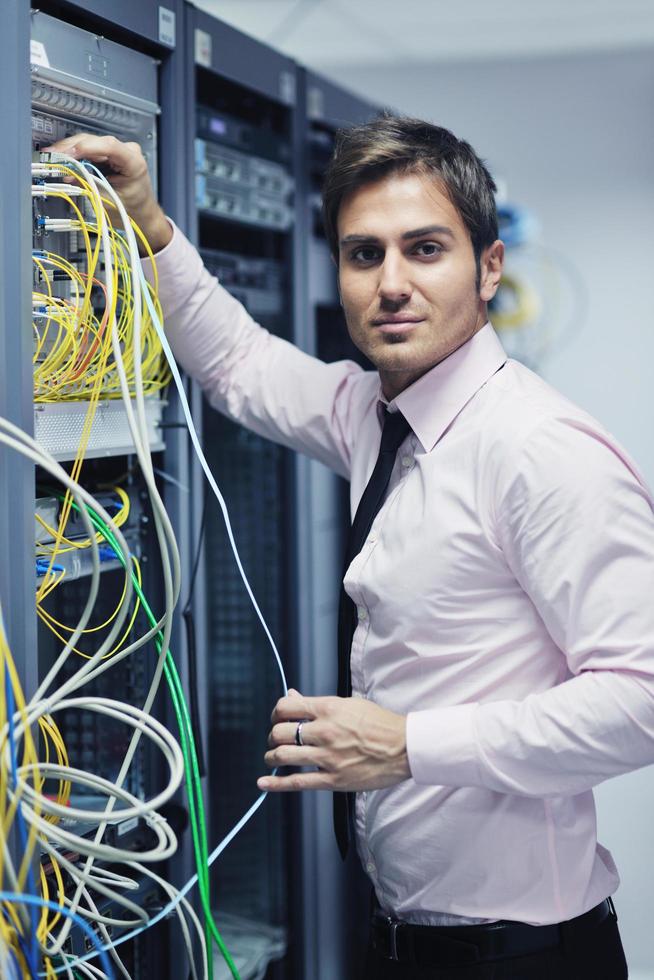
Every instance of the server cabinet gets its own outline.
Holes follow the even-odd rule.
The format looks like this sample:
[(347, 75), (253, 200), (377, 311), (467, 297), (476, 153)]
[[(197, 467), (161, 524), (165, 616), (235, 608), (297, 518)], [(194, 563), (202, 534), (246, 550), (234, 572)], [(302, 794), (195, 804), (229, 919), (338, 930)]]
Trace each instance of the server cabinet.
[[(2, 295), (0, 413), (31, 434), (69, 470), (82, 434), (87, 403), (84, 399), (51, 398), (48, 389), (48, 358), (54, 342), (46, 327), (53, 309), (69, 302), (71, 276), (51, 264), (49, 254), (57, 255), (68, 270), (84, 267), (81, 243), (63, 204), (44, 190), (30, 193), (30, 165), (42, 147), (74, 131), (85, 130), (139, 141), (168, 210), (183, 227), (185, 198), (176, 192), (170, 171), (158, 162), (173, 159), (173, 152), (158, 153), (171, 145), (176, 123), (168, 118), (180, 101), (182, 67), (176, 51), (174, 26), (179, 4), (173, 0), (163, 13), (159, 4), (44, 2), (38, 11), (12, 0), (5, 11), (2, 47), (2, 115), (8, 142), (0, 194)], [(37, 557), (51, 539), (44, 527), (56, 520), (59, 503), (40, 471), (0, 449), (0, 477), (3, 503), (0, 530), (3, 552), (12, 556), (11, 572), (2, 576), (0, 587), (10, 641), (26, 696), (30, 697), (54, 658), (55, 633), (76, 619), (88, 593), (88, 563), (84, 552), (71, 549), (58, 559), (62, 582), (40, 606), (37, 632), (34, 596), (45, 563)], [(144, 590), (158, 608), (161, 586), (155, 563), (156, 546), (134, 458), (134, 448), (119, 405), (104, 396), (91, 427), (81, 482), (113, 507), (107, 485), (118, 485), (131, 507), (124, 531), (133, 551), (141, 560)], [(189, 480), (187, 446), (177, 427), (178, 406), (171, 391), (147, 401), (148, 425), (157, 468), (164, 476), (166, 503), (184, 559), (188, 558), (188, 505), (180, 488)], [(95, 716), (67, 711), (57, 719), (72, 762), (110, 779), (115, 777), (125, 745), (125, 731), (111, 724), (99, 726)], [(179, 977), (187, 966), (168, 938), (167, 922), (120, 949), (132, 977)], [(90, 693), (142, 701), (154, 667), (151, 659), (124, 661), (97, 681)], [(159, 761), (140, 749), (126, 784), (139, 799), (152, 793), (162, 775)], [(114, 554), (107, 547), (102, 556), (101, 594), (96, 623), (108, 617), (120, 598)], [(179, 885), (191, 875), (192, 863), (182, 834), (180, 851), (167, 868), (158, 869)], [(125, 850), (141, 846), (148, 829), (140, 822), (120, 829)], [(162, 904), (162, 892), (144, 884), (135, 895), (143, 908), (153, 910)], [(65, 948), (76, 955), (85, 951), (87, 942), (78, 928), (72, 929)], [(184, 651), (181, 632), (176, 627), (170, 643), (184, 674)], [(155, 712), (174, 731), (173, 715), (164, 696)], [(73, 539), (81, 539), (72, 519), (68, 526)], [(90, 794), (83, 794), (85, 808), (93, 808)], [(116, 911), (107, 903), (99, 911), (112, 915)], [(40, 867), (50, 874), (46, 858)]]
[[(193, 66), (186, 106), (192, 132), (189, 145), (193, 170), (190, 233), (207, 266), (260, 324), (279, 336), (295, 340), (293, 256), (297, 237), (295, 135), (297, 127), (296, 66), (288, 59), (189, 5), (186, 12), (189, 62)], [(205, 706), (210, 838), (218, 843), (259, 795), (255, 778), (263, 773), (270, 713), (283, 688), (274, 657), (242, 584), (229, 547), (223, 520), (215, 501), (197, 498), (195, 514), (205, 513), (203, 526), (196, 529), (204, 549), (195, 591), (197, 647), (203, 651), (200, 668), (207, 697)], [(277, 644), (290, 680), (295, 674), (294, 611), (298, 596), (293, 544), (296, 528), (292, 454), (230, 422), (203, 402), (195, 392), (196, 415), (202, 419), (205, 452), (225, 496), (241, 558), (259, 604)], [(303, 932), (290, 904), (289, 869), (297, 859), (293, 799), (271, 796), (221, 855), (211, 870), (212, 894), (217, 920), (242, 978), (264, 976), (286, 978), (301, 976), (297, 958)], [(215, 957), (216, 977), (228, 977), (227, 968)]]

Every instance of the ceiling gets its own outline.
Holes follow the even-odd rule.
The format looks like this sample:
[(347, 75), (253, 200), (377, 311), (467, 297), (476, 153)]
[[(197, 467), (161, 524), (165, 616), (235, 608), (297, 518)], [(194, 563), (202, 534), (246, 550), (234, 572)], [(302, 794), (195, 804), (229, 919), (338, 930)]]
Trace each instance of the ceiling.
[(355, 0), (194, 0), (196, 6), (278, 49), (308, 67), (332, 73), (340, 66), (371, 66), (534, 57), (608, 50), (626, 50), (654, 47), (654, 0), (548, 0), (538, 3), (527, 0), (456, 0)]

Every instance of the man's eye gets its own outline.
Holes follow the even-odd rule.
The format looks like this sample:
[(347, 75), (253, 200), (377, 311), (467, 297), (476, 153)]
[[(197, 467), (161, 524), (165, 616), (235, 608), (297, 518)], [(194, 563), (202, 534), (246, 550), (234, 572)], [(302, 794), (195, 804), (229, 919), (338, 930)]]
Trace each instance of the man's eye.
[(370, 246), (363, 246), (354, 250), (351, 254), (351, 259), (357, 262), (367, 262), (374, 261), (378, 256), (378, 250)]
[(426, 242), (419, 244), (416, 248), (416, 253), (426, 257), (430, 257), (438, 254), (442, 252), (442, 248), (438, 243), (432, 242)]

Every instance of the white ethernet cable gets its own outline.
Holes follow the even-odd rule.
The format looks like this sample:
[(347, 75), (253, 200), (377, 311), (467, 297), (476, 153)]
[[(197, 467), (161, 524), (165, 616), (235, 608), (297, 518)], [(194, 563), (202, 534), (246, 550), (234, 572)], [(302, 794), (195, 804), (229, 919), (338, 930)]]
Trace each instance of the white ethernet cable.
[[(233, 534), (225, 501), (212, 474), (200, 444), (177, 365), (151, 299), (141, 266), (135, 239), (128, 216), (119, 197), (101, 172), (91, 164), (70, 159), (65, 162), (82, 170), (86, 179), (91, 169), (95, 174), (96, 182), (108, 192), (121, 216), (129, 247), (133, 271), (138, 260), (138, 277), (148, 309), (173, 375), (186, 421), (195, 451), (204, 473), (221, 508), (233, 554), (246, 590), (273, 651), (281, 678), (284, 694), (288, 692), (284, 670), (277, 647), (257, 602), (242, 565)], [(198, 881), (195, 874), (164, 908), (145, 924), (112, 941), (111, 945), (116, 946), (133, 938), (171, 913), (185, 900), (185, 896)], [(268, 793), (263, 792), (209, 856), (208, 865), (212, 864), (240, 831), (262, 804)], [(98, 955), (94, 950), (76, 959), (67, 958), (67, 964), (56, 969), (55, 973), (61, 973), (71, 964), (77, 968)], [(135, 446), (140, 445), (132, 426), (134, 420), (129, 418), (131, 405), (125, 395), (122, 377), (121, 386)]]
[[(84, 696), (80, 698), (57, 701), (54, 710), (78, 707), (116, 719), (145, 735), (162, 751), (170, 770), (168, 785), (154, 797), (144, 803), (121, 787), (102, 777), (84, 770), (47, 763), (38, 764), (38, 771), (60, 780), (66, 779), (88, 785), (98, 792), (106, 791), (115, 799), (121, 796), (129, 805), (116, 813), (117, 819), (124, 820), (149, 815), (151, 811), (158, 809), (172, 797), (183, 780), (184, 766), (181, 749), (171, 733), (157, 719), (127, 702), (118, 702), (105, 698)], [(18, 767), (16, 783), (26, 801), (37, 801), (42, 812), (60, 817), (83, 821), (97, 820), (98, 811), (63, 806), (36, 792), (20, 775), (36, 767), (26, 765)], [(34, 824), (54, 839), (60, 839), (63, 843), (74, 844), (73, 836), (59, 827), (51, 828), (44, 818), (33, 814), (31, 818)], [(168, 838), (167, 858), (175, 851), (168, 851), (174, 838), (165, 820), (151, 818), (151, 827), (159, 836)], [(97, 844), (97, 855), (109, 860), (127, 860), (128, 851)], [(27, 726), (32, 725), (43, 713), (40, 706), (36, 710), (28, 708)], [(19, 722), (14, 728), (19, 738), (23, 725)], [(158, 860), (148, 852), (141, 860)]]
[[(195, 911), (186, 899), (182, 898), (175, 910), (178, 917), (188, 957), (192, 980), (208, 980), (208, 965), (202, 927)], [(99, 931), (106, 943), (111, 944), (111, 938), (103, 927), (104, 923), (116, 926), (131, 926), (138, 924), (104, 916), (99, 913), (88, 891), (85, 891), (84, 897), (90, 908), (84, 909), (81, 905), (77, 913), (97, 922)], [(150, 868), (132, 860), (130, 864), (133, 869), (155, 881), (170, 898), (176, 895), (177, 889)], [(107, 881), (128, 889), (138, 889), (137, 881), (103, 868), (102, 871), (96, 870), (93, 879), (97, 878), (101, 875)], [(202, 972), (198, 972), (191, 934), (184, 913), (189, 916), (198, 937), (202, 956)], [(131, 980), (115, 950), (111, 945), (108, 952), (125, 978)], [(72, 962), (75, 958), (66, 953)]]
[[(130, 565), (130, 553), (121, 531), (101, 505), (86, 491), (72, 480), (68, 473), (34, 440), (14, 425), (0, 418), (0, 442), (30, 458), (67, 487), (78, 505), (93, 551), (97, 551), (93, 530), (84, 504), (91, 506), (112, 529), (128, 569)], [(177, 743), (165, 727), (155, 719), (146, 716), (135, 706), (109, 701), (108, 706), (121, 720), (148, 732), (152, 729), (156, 730), (159, 743), (167, 751), (174, 773), (164, 795), (167, 799), (176, 791), (183, 777), (183, 760)], [(152, 811), (155, 804), (163, 802), (163, 797), (144, 803), (112, 784), (104, 781), (109, 792), (126, 800), (146, 818), (157, 834), (159, 846), (148, 853), (139, 855), (142, 860), (160, 860), (175, 851), (176, 839), (165, 821)], [(86, 678), (79, 679), (103, 654), (103, 647), (112, 642), (111, 637), (78, 672), (45, 700), (31, 700), (26, 706), (29, 726), (43, 714), (51, 714), (58, 708), (75, 705), (91, 708), (98, 703), (98, 699), (81, 698), (63, 703), (64, 692), (79, 686)], [(86, 852), (89, 842), (44, 821), (23, 802), (20, 809), (28, 823), (36, 824), (41, 832), (74, 850)], [(110, 898), (130, 907), (140, 920), (148, 920), (142, 909), (111, 890), (98, 883), (92, 886)], [(108, 849), (96, 848), (97, 855), (109, 860), (133, 860), (135, 852), (114, 848)], [(75, 877), (78, 873), (78, 868), (50, 846), (45, 839), (41, 845)], [(97, 821), (98, 815), (95, 811), (73, 811), (66, 807), (62, 815)], [(51, 766), (50, 774), (64, 778), (75, 773), (71, 768)], [(98, 777), (82, 771), (81, 778), (97, 787)], [(57, 805), (46, 798), (39, 797), (42, 811)], [(16, 883), (10, 856), (6, 854), (8, 876)], [(17, 714), (16, 729), (18, 736), (22, 730), (23, 718)], [(32, 787), (23, 783), (23, 798), (32, 795)], [(92, 607), (97, 581), (95, 590), (91, 589), (90, 602)], [(10, 799), (16, 794), (10, 789)]]
[[(112, 348), (130, 431), (152, 504), (156, 532), (160, 547), (165, 598), (165, 612), (163, 618), (163, 641), (151, 684), (142, 711), (149, 714), (159, 687), (169, 646), (173, 611), (180, 592), (180, 560), (173, 529), (156, 486), (148, 443), (139, 349), (141, 330), (140, 280), (134, 276), (135, 266), (134, 254), (138, 255), (135, 239), (131, 231), (132, 239), (128, 238), (134, 287), (132, 293), (134, 298), (133, 325), (134, 348), (132, 355), (134, 359), (136, 418), (132, 407), (115, 315), (111, 319)], [(97, 186), (98, 182), (80, 162), (71, 157), (61, 156), (60, 161), (79, 172), (87, 183), (96, 201), (100, 221), (99, 232), (102, 242), (108, 306), (113, 307), (113, 268), (110, 243), (104, 206)], [(140, 732), (135, 730), (116, 780), (116, 785), (121, 786), (132, 762), (140, 737)], [(92, 866), (93, 856), (88, 856), (74, 895), (72, 908), (75, 912), (80, 900), (85, 879)], [(55, 945), (56, 952), (60, 952), (72, 926), (70, 918), (63, 927)], [(106, 820), (99, 824), (95, 839), (96, 845), (101, 840), (107, 825)], [(116, 797), (110, 798), (102, 815), (107, 818), (111, 815)], [(107, 184), (109, 195), (114, 198), (113, 188)], [(126, 230), (132, 230), (128, 220)], [(172, 555), (172, 570), (169, 562)]]
[[(85, 607), (75, 630), (36, 693), (27, 706), (29, 713), (29, 726), (41, 715), (51, 713), (59, 707), (65, 706), (64, 695), (77, 688), (101, 671), (110, 667), (118, 658), (105, 664), (99, 663), (103, 655), (113, 644), (125, 620), (132, 591), (131, 564), (130, 552), (119, 529), (115, 525), (112, 519), (93, 497), (72, 481), (61, 467), (45, 454), (40, 446), (21, 431), (4, 420), (0, 420), (0, 440), (9, 447), (28, 456), (38, 465), (42, 466), (69, 489), (80, 511), (80, 515), (90, 542), (92, 561), (91, 587)], [(91, 506), (112, 531), (122, 555), (126, 578), (124, 600), (113, 623), (110, 633), (94, 656), (57, 690), (45, 698), (46, 693), (88, 622), (98, 593), (99, 579), (99, 562), (97, 541), (85, 505)], [(176, 559), (176, 547), (173, 534), (152, 476), (152, 467), (145, 439), (145, 452), (138, 453), (153, 500), (155, 519), (162, 517), (157, 523), (169, 527), (168, 542), (163, 540), (165, 532), (159, 535), (162, 546), (162, 565), (169, 567), (166, 581), (167, 603), (166, 615), (146, 636), (130, 646), (132, 651), (156, 634), (163, 627), (165, 633), (170, 631), (170, 619), (176, 596), (179, 591), (179, 560), (174, 563), (173, 574), (171, 574), (166, 545), (171, 548)], [(154, 851), (139, 855), (143, 859), (161, 859), (172, 852), (176, 846), (176, 839), (163, 820), (153, 813), (153, 807), (162, 799), (160, 794), (159, 799), (151, 800), (144, 804), (135, 798), (129, 801), (137, 805), (158, 833), (159, 845)], [(103, 209), (99, 213), (108, 289), (111, 303), (113, 301), (111, 252)], [(183, 763), (179, 746), (165, 730), (175, 755), (175, 774), (171, 779), (165, 793), (169, 797), (178, 786), (183, 776)], [(25, 792), (25, 782), (22, 778), (27, 770), (22, 769), (19, 774), (23, 787), (23, 797), (19, 805), (28, 821), (35, 822), (37, 815), (30, 810), (28, 797), (32, 787)], [(119, 857), (132, 860), (136, 856), (134, 852), (121, 852), (114, 848), (110, 851), (96, 846), (96, 855), (115, 860)], [(119, 373), (122, 366), (120, 345), (114, 319), (112, 335), (113, 345)], [(152, 738), (152, 733), (148, 731), (146, 714), (141, 710), (139, 721), (132, 726), (136, 729), (135, 743), (145, 729)], [(119, 703), (115, 704), (114, 716), (128, 722), (131, 706)], [(112, 795), (109, 810), (120, 793), (119, 787), (108, 783), (108, 790)], [(137, 452), (142, 447), (137, 427), (134, 423), (132, 431)], [(51, 839), (57, 838), (58, 828), (53, 833), (50, 825), (42, 823), (39, 829), (47, 832)], [(15, 882), (15, 871), (7, 854), (7, 877)], [(77, 699), (85, 707), (98, 706), (98, 699)], [(74, 846), (84, 842), (75, 835), (68, 835), (68, 843)], [(61, 767), (56, 774), (64, 777), (73, 774), (72, 770)], [(13, 971), (13, 959), (7, 950), (7, 972)], [(127, 395), (127, 412), (131, 409), (126, 383), (122, 383), (123, 396)], [(17, 733), (21, 734), (22, 719), (17, 716)], [(133, 908), (142, 920), (144, 913), (137, 905)], [(80, 777), (88, 780), (91, 774), (81, 772)], [(66, 935), (69, 931), (71, 919), (68, 915)], [(124, 772), (128, 767), (131, 760), (125, 759)], [(94, 812), (88, 818), (97, 820), (98, 814)], [(60, 934), (57, 941), (60, 945), (65, 937)], [(107, 889), (111, 897), (121, 898)], [(142, 401), (143, 395), (141, 382), (139, 386)], [(54, 776), (54, 768), (47, 773)], [(150, 693), (153, 697), (156, 684)], [(73, 701), (68, 701), (68, 707), (72, 706)], [(169, 832), (162, 835), (162, 829)], [(78, 872), (74, 865), (71, 870)], [(95, 886), (101, 888), (99, 881)], [(84, 879), (79, 883), (84, 886)], [(66, 815), (71, 815), (68, 809)]]
[[(58, 482), (63, 483), (73, 496), (79, 509), (86, 533), (89, 538), (93, 565), (88, 599), (77, 627), (32, 699), (32, 703), (42, 700), (48, 688), (87, 624), (97, 597), (100, 575), (99, 555), (93, 527), (86, 511), (86, 505), (95, 510), (111, 529), (127, 566), (125, 578), (126, 604), (131, 597), (132, 591), (131, 577), (129, 573), (130, 551), (121, 531), (101, 505), (82, 487), (31, 437), (4, 418), (0, 417), (0, 441), (12, 449), (29, 458), (37, 465), (48, 471)], [(84, 664), (55, 694), (42, 701), (45, 712), (54, 700), (76, 686), (75, 682), (89, 672), (89, 666), (103, 657), (106, 648), (110, 649), (122, 627), (128, 609), (121, 609), (108, 637), (93, 658)]]
[[(116, 947), (135, 938), (147, 929), (154, 926), (167, 917), (178, 908), (180, 903), (184, 901), (185, 897), (198, 881), (198, 877), (195, 873), (176, 894), (174, 898), (146, 923), (119, 937), (112, 939), (111, 945)], [(248, 822), (265, 800), (267, 793), (263, 791), (250, 807), (223, 839), (210, 854), (206, 862), (209, 868)], [(87, 953), (80, 957), (70, 958), (69, 962), (75, 969), (93, 959), (99, 954), (100, 950), (107, 951), (109, 947), (103, 944), (102, 947)], [(62, 973), (65, 967), (56, 967), (53, 972), (57, 974)], [(39, 976), (46, 976), (42, 972)]]
[[(113, 644), (121, 629), (127, 614), (127, 606), (132, 594), (132, 583), (130, 571), (130, 550), (120, 529), (99, 502), (70, 476), (38, 442), (6, 419), (0, 417), (0, 442), (31, 459), (34, 463), (47, 471), (70, 491), (77, 504), (89, 540), (93, 565), (88, 599), (77, 627), (32, 698), (28, 707), (40, 704), (45, 714), (54, 702), (74, 690), (87, 680), (94, 668)], [(97, 543), (86, 507), (92, 508), (111, 529), (125, 564), (125, 608), (120, 609), (109, 634), (93, 656), (87, 661), (63, 684), (52, 694), (46, 697), (46, 692), (79, 638), (91, 615), (99, 591), (100, 569)], [(104, 664), (111, 665), (111, 659)]]
[[(207, 480), (220, 506), (233, 555), (247, 593), (268, 640), (277, 663), (284, 694), (288, 695), (288, 687), (284, 670), (277, 647), (255, 597), (243, 567), (234, 537), (226, 503), (206, 459), (197, 434), (179, 370), (162, 326), (147, 289), (144, 290), (148, 309), (170, 367), (180, 399), (184, 415), (195, 452)], [(140, 271), (141, 280), (145, 284), (145, 278), (141, 266)]]
[[(202, 926), (194, 909), (185, 897), (181, 896), (181, 901), (176, 906), (175, 910), (179, 919), (188, 954), (192, 980), (208, 980), (208, 968), (207, 953)], [(169, 898), (175, 898), (177, 891), (175, 887), (148, 868), (135, 862), (131, 865), (137, 870), (155, 880), (164, 891), (168, 894)], [(184, 910), (190, 918), (197, 933), (202, 956), (202, 979), (198, 974), (190, 933), (183, 912)]]
[(151, 319), (158, 336), (173, 376), (186, 422), (195, 452), (208, 482), (220, 506), (234, 558), (248, 595), (260, 621), (276, 659), (283, 686), (284, 694), (287, 694), (287, 684), (283, 667), (277, 647), (257, 602), (242, 565), (234, 538), (226, 503), (212, 473), (203, 451), (197, 434), (179, 370), (151, 297), (141, 264), (136, 241), (129, 217), (119, 196), (104, 175), (98, 169), (88, 162), (84, 162), (83, 166), (94, 173), (98, 182), (109, 193), (120, 215), (127, 234), (133, 272), (141, 283), (141, 290), (134, 290), (135, 294), (143, 292)]
[[(105, 942), (111, 943), (111, 938), (106, 925), (106, 917), (101, 915), (97, 906), (93, 900), (88, 889), (84, 887), (83, 892), (83, 897), (87, 901), (89, 908), (87, 912), (81, 905), (78, 910), (78, 914), (87, 915), (97, 926), (99, 934)], [(114, 948), (111, 945), (108, 951), (110, 957), (125, 980), (132, 980), (132, 979)]]
[[(83, 502), (92, 506), (113, 528), (119, 548), (129, 564), (129, 551), (121, 533), (110, 517), (93, 497), (75, 483), (70, 477), (33, 439), (4, 419), (0, 418), (0, 442), (26, 456), (50, 472), (52, 476), (64, 483), (71, 492), (81, 510), (88, 535), (95, 553), (96, 575), (98, 574), (97, 546), (94, 541), (92, 528)], [(36, 712), (34, 712), (34, 700), (26, 706), (26, 711), (32, 708), (32, 721), (38, 716), (47, 713), (62, 699), (59, 691), (43, 702), (38, 703)], [(14, 890), (18, 890), (11, 856), (4, 846), (7, 876), (13, 883)], [(21, 812), (28, 823), (33, 823), (39, 818), (26, 803), (20, 802)], [(69, 835), (69, 845), (76, 849), (85, 843), (76, 836)], [(43, 829), (53, 837), (57, 834), (58, 828), (53, 831), (52, 825), (46, 825)], [(147, 918), (138, 906), (134, 906), (134, 912), (142, 919)], [(15, 718), (18, 727), (23, 725), (22, 715), (18, 712)], [(15, 439), (5, 434), (3, 429), (16, 434), (19, 438)], [(10, 799), (14, 799), (17, 793), (10, 788), (8, 794)], [(57, 854), (60, 864), (65, 863), (64, 856)], [(4, 727), (4, 745), (9, 744)], [(4, 766), (9, 767), (9, 761), (5, 755)], [(121, 899), (108, 891), (108, 897)], [(90, 600), (92, 606), (94, 591), (92, 587)], [(42, 840), (42, 845), (49, 851), (46, 842)], [(102, 649), (95, 656), (102, 656)], [(124, 704), (125, 709), (130, 710), (130, 706)], [(62, 770), (64, 775), (68, 774), (66, 770)], [(164, 840), (169, 846), (170, 841)], [(72, 865), (72, 871), (77, 869)]]
[[(117, 333), (115, 319), (111, 322), (112, 346), (129, 424), (137, 453), (153, 502), (153, 510), (156, 524), (161, 518), (166, 526), (169, 545), (172, 549), (174, 560), (174, 587), (167, 596), (166, 609), (171, 612), (179, 590), (179, 562), (174, 534), (152, 475), (152, 466), (147, 443), (147, 429), (144, 418), (143, 389), (139, 370), (140, 364), (140, 326), (141, 316), (140, 293), (137, 287), (132, 292), (134, 299), (134, 326), (135, 348), (132, 352), (136, 367), (135, 373), (136, 401), (140, 425), (140, 431), (135, 419), (124, 371), (121, 346)], [(104, 206), (94, 180), (78, 161), (60, 154), (57, 158), (58, 162), (65, 161), (68, 166), (79, 171), (88, 185), (94, 198), (101, 221), (98, 230), (102, 240), (107, 288), (108, 305), (113, 302), (113, 267)], [(164, 575), (169, 567), (166, 544), (160, 538)], [(165, 614), (157, 628), (165, 627), (167, 621)], [(33, 169), (47, 173), (49, 168), (40, 168), (36, 165)], [(134, 265), (132, 261), (132, 276), (134, 273)]]
[[(135, 915), (137, 923), (147, 926), (149, 920), (148, 913), (121, 892), (87, 875), (82, 876), (80, 869), (60, 852), (46, 841), (42, 841), (42, 847), (52, 858), (56, 859), (58, 865), (68, 873), (73, 881), (91, 889)], [(66, 899), (66, 906), (71, 908), (71, 900)], [(54, 956), (53, 950), (49, 950), (47, 955)], [(135, 852), (131, 852), (133, 858)]]
[[(88, 535), (91, 542), (95, 559), (94, 570), (95, 574), (92, 583), (92, 590), (83, 616), (73, 636), (69, 641), (62, 655), (51, 670), (37, 693), (37, 697), (44, 692), (52, 681), (63, 661), (81, 633), (88, 620), (97, 593), (98, 575), (97, 546), (94, 533), (83, 503), (89, 503), (109, 526), (112, 530), (120, 544), (123, 554), (126, 578), (126, 598), (119, 613), (119, 617), (112, 630), (112, 636), (106, 639), (103, 646), (89, 662), (82, 667), (80, 671), (44, 703), (39, 703), (35, 714), (32, 710), (32, 721), (40, 714), (51, 711), (55, 703), (61, 700), (65, 688), (69, 690), (88, 680), (94, 666), (100, 659), (105, 649), (108, 649), (118, 633), (127, 612), (129, 597), (131, 593), (131, 561), (129, 552), (120, 533), (107, 513), (102, 510), (90, 495), (86, 495), (86, 500), (81, 502), (78, 494), (74, 493)], [(155, 852), (139, 855), (146, 860), (155, 858), (159, 860), (169, 854), (176, 848), (176, 841), (166, 824), (167, 833), (162, 841), (161, 827), (155, 827), (158, 833), (159, 845)], [(178, 772), (169, 789), (174, 792), (183, 777), (183, 764), (180, 768), (181, 754), (175, 742), (175, 749), (178, 753), (177, 768)], [(98, 847), (102, 857), (115, 860), (119, 857), (133, 859), (135, 852), (116, 854), (115, 848), (110, 852), (105, 852)], [(38, 464), (44, 465), (53, 473), (53, 467), (48, 467), (46, 460), (40, 457), (40, 448), (33, 444), (32, 448), (39, 456), (32, 456)], [(152, 813), (153, 802), (151, 801), (144, 805), (135, 800), (148, 815)], [(40, 829), (47, 831), (50, 837), (57, 837), (57, 831), (53, 834), (50, 825), (42, 825)], [(21, 812), (25, 812), (27, 819), (34, 816), (25, 805), (21, 805)], [(76, 488), (68, 481), (63, 480), (73, 492)], [(69, 835), (71, 840), (79, 844), (79, 839), (74, 835)], [(136, 913), (143, 917), (143, 912), (138, 907), (134, 907)], [(71, 919), (66, 919), (67, 926), (66, 935), (69, 931)], [(34, 708), (36, 699), (32, 698), (29, 708)], [(97, 819), (98, 814), (94, 813), (88, 819)], [(111, 267), (109, 263), (109, 283), (111, 283)], [(59, 942), (65, 941), (65, 936), (59, 935)], [(55, 477), (61, 478), (61, 472), (54, 472)], [(104, 245), (106, 250), (108, 242), (105, 235)], [(21, 439), (23, 435), (19, 430), (17, 434)], [(158, 630), (153, 628), (152, 635), (156, 634)], [(3, 441), (11, 445), (10, 441), (5, 438)], [(12, 448), (21, 449), (16, 443)], [(112, 897), (121, 898), (109, 892)], [(153, 817), (149, 816), (150, 822), (153, 823)], [(106, 668), (110, 667), (112, 663), (107, 663)], [(70, 775), (70, 772), (64, 772), (63, 775)], [(141, 732), (137, 731), (139, 738)], [(158, 626), (164, 626), (163, 622)], [(87, 700), (86, 706), (90, 706)]]

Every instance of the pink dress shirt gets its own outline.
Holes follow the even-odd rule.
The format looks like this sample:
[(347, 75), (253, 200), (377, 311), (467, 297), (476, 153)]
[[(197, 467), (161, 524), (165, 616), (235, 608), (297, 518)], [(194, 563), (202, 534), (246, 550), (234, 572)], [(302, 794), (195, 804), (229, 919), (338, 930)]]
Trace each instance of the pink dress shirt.
[[(388, 493), (364, 546), (347, 571), (344, 584), (360, 615), (351, 650), (353, 693), (407, 716), (407, 743), (412, 778), (388, 789), (357, 794), (356, 819), (358, 851), (384, 909), (419, 924), (504, 918), (545, 925), (578, 916), (614, 892), (620, 881), (610, 853), (597, 842), (593, 785), (654, 761), (654, 524), (652, 499), (632, 460), (600, 424), (519, 363), (509, 360), (489, 325), (393, 400), (413, 428), (398, 453)], [(261, 329), (204, 269), (195, 251), (178, 231), (157, 258), (169, 339), (183, 367), (198, 379), (212, 404), (257, 432), (318, 459), (350, 480), (353, 514), (374, 466), (380, 442), (380, 378), (347, 361), (327, 365)]]

